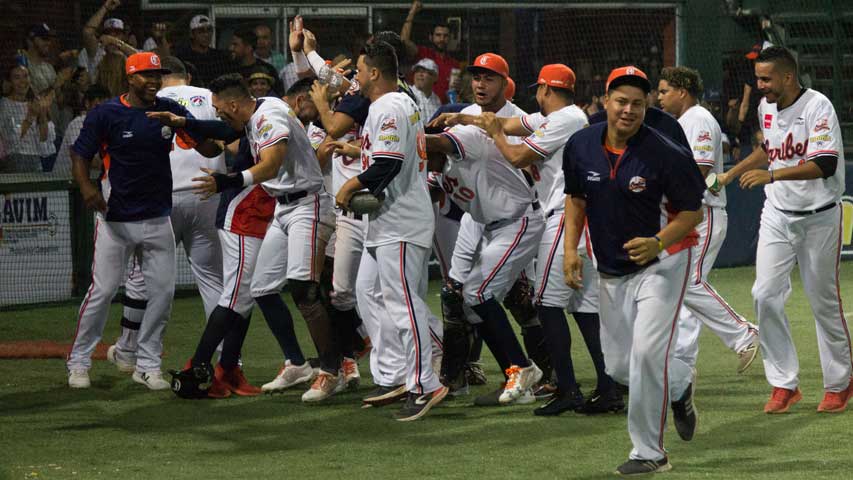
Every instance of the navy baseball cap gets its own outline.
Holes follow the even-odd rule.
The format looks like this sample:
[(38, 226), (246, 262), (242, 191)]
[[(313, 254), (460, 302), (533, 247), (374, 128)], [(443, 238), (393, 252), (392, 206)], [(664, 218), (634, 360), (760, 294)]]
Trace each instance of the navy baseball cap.
[(49, 27), (46, 23), (43, 23), (32, 26), (28, 35), (30, 38), (47, 37), (55, 37), (56, 33), (52, 30)]

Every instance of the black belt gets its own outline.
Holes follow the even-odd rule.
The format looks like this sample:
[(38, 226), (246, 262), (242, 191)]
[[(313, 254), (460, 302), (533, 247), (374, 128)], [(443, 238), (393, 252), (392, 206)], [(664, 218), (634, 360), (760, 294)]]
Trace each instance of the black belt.
[(287, 193), (277, 196), (276, 198), (279, 204), (283, 204), (284, 205), (288, 204), (305, 197), (309, 194), (307, 191), (301, 191), (292, 193)]
[(539, 210), (541, 208), (540, 204), (538, 200), (537, 200), (532, 203), (532, 209), (535, 211)]
[(833, 202), (813, 210), (794, 211), (790, 210), (776, 209), (779, 211), (786, 214), (796, 216), (806, 216), (822, 212), (830, 209), (838, 205), (834, 202)]
[(348, 218), (354, 219), (357, 220), (362, 220), (364, 214), (356, 213), (346, 210), (342, 210), (342, 215)]

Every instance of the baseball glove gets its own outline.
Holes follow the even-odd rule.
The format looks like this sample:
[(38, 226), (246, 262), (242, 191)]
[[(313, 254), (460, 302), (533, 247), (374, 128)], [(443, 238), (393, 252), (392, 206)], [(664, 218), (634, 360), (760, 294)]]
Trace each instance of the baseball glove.
[(207, 397), (207, 392), (213, 379), (213, 368), (208, 364), (201, 364), (203, 365), (193, 366), (182, 371), (172, 370), (168, 371), (173, 377), (171, 383), (171, 387), (174, 393), (179, 397), (187, 399), (198, 399)]
[(353, 194), (347, 207), (347, 210), (357, 214), (368, 214), (374, 212), (380, 208), (384, 199), (384, 193), (377, 196), (367, 191), (360, 191)]

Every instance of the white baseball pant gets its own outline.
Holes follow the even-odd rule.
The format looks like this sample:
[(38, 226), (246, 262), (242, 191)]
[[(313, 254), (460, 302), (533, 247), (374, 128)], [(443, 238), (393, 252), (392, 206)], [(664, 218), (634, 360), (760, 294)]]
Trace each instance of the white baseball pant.
[(756, 264), (756, 278), (752, 291), (760, 333), (761, 353), (763, 358), (766, 377), (771, 386), (792, 389), (798, 386), (799, 363), (784, 307), (792, 291), (790, 275), (795, 263), (799, 265), (800, 275), (815, 320), (824, 387), (828, 391), (841, 391), (849, 385), (851, 371), (851, 339), (840, 300), (839, 266), (842, 244), (841, 239), (842, 209), (837, 206), (826, 211), (804, 216), (793, 216), (778, 211), (766, 200), (761, 217)]
[(338, 213), (336, 218), (334, 267), (333, 268), (332, 283), (333, 289), (330, 295), (331, 304), (338, 310), (345, 311), (355, 308), (357, 304), (355, 291), (358, 269), (364, 248), (365, 221), (357, 219), (345, 213)]
[(547, 218), (544, 232), (539, 244), (536, 265), (536, 276), (534, 304), (549, 307), (565, 308), (568, 312), (598, 313), (599, 275), (592, 260), (588, 254), (589, 250), (586, 244), (586, 231), (581, 236), (578, 252), (583, 262), (582, 276), (583, 280), (583, 288), (579, 290), (572, 289), (565, 283), (563, 271), (564, 245), (564, 212), (556, 212)]
[(433, 252), (439, 264), (443, 278), (446, 282), (449, 278), (451, 267), (451, 262), (457, 242), (460, 228), (460, 221), (455, 220), (442, 214), (438, 203), (434, 203), (435, 225), (435, 229), (433, 239)]
[(680, 398), (692, 380), (692, 370), (687, 364), (672, 355), (677, 335), (678, 312), (689, 280), (690, 249), (669, 256), (638, 272), (619, 277), (600, 274), (600, 301), (601, 341), (607, 372), (616, 382), (629, 385), (628, 428), (633, 446), (630, 459), (659, 460), (665, 456), (663, 436), (670, 402)]

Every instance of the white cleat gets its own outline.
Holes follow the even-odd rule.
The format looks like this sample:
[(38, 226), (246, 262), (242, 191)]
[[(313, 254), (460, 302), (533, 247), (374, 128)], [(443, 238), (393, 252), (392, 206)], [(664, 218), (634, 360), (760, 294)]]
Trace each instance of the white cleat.
[(68, 376), (68, 384), (70, 388), (80, 389), (89, 388), (91, 385), (90, 379), (88, 374), (88, 370), (70, 370)]
[(525, 405), (535, 403), (537, 400), (535, 395), (532, 389), (528, 388), (523, 392), (521, 396), (512, 403), (514, 405)]
[(322, 370), (315, 379), (310, 389), (305, 392), (301, 398), (302, 402), (308, 403), (319, 402), (326, 399), (344, 389), (346, 385), (342, 380), (342, 375), (334, 376)]
[(347, 389), (353, 390), (357, 389), (360, 383), (360, 374), (356, 360), (350, 358), (344, 357), (342, 363), (343, 381)]
[(135, 371), (132, 376), (133, 381), (146, 386), (151, 390), (166, 390), (171, 388), (171, 384), (163, 378), (162, 372), (158, 371), (151, 372), (143, 372)]
[(116, 366), (117, 370), (123, 373), (131, 373), (135, 371), (136, 367), (135, 361), (132, 363), (119, 358), (116, 349), (116, 345), (111, 345), (107, 351), (107, 358), (109, 362)]
[(314, 375), (314, 371), (307, 360), (303, 365), (295, 366), (288, 359), (273, 381), (262, 385), (261, 390), (266, 393), (273, 393), (282, 391), (295, 385), (310, 381)]
[(526, 390), (530, 390), (541, 379), (543, 372), (531, 360), (530, 366), (523, 368), (513, 365), (506, 370), (507, 380), (503, 393), (499, 396), (499, 403), (506, 405), (515, 402), (524, 394)]

